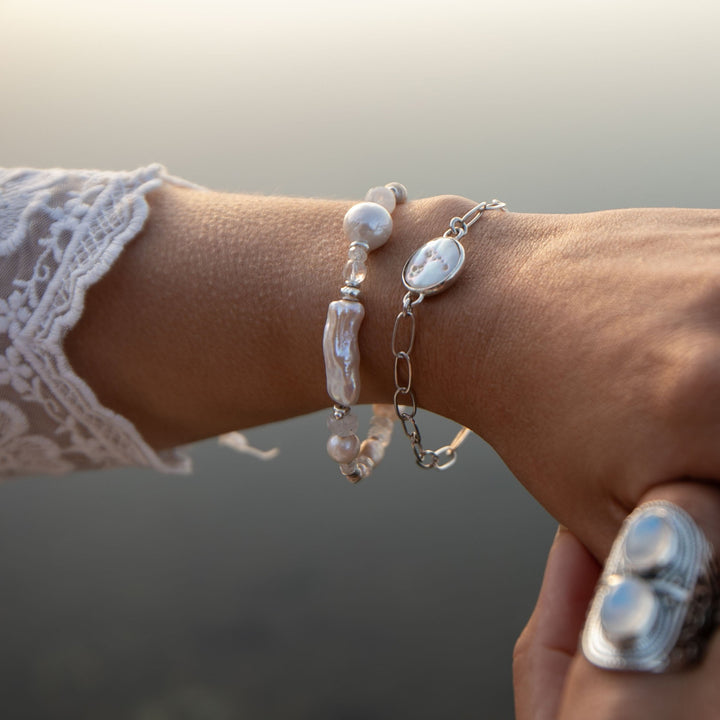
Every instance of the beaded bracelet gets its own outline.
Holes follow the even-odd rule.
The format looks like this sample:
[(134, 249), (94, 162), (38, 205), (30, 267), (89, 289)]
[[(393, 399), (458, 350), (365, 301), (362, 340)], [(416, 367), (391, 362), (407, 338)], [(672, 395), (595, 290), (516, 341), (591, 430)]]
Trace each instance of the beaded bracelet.
[(361, 443), (357, 435), (358, 421), (351, 411), (351, 406), (357, 402), (360, 392), (358, 332), (366, 311), (360, 300), (360, 286), (367, 276), (366, 262), (368, 253), (384, 245), (391, 235), (393, 226), (391, 214), (397, 204), (405, 203), (407, 196), (407, 189), (398, 182), (369, 189), (364, 201), (353, 206), (344, 216), (343, 229), (350, 242), (347, 261), (343, 273), (344, 284), (341, 289), (341, 299), (329, 303), (323, 338), (323, 348), (328, 393), (334, 404), (327, 426), (331, 433), (327, 446), (328, 455), (338, 463), (341, 473), (354, 484), (367, 477), (382, 458), (391, 438), (395, 409), (393, 405), (373, 405), (373, 413), (367, 438)]

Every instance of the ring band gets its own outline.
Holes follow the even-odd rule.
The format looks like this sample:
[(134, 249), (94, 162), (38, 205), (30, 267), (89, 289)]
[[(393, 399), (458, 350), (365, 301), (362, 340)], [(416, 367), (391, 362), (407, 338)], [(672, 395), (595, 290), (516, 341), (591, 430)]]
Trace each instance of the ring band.
[(689, 514), (671, 502), (652, 501), (637, 508), (625, 521), (614, 543), (588, 612), (582, 639), (582, 652), (591, 663), (604, 669), (658, 672), (681, 669), (700, 659), (710, 634), (715, 627), (718, 596), (716, 565), (711, 545)]

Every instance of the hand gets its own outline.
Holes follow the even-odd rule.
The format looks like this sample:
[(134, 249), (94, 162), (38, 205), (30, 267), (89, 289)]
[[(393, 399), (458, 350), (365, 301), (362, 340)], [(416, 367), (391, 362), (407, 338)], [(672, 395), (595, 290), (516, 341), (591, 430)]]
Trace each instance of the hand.
[[(593, 666), (577, 650), (585, 612), (601, 569), (592, 556), (570, 532), (561, 527), (550, 551), (544, 579), (537, 604), (529, 622), (517, 642), (514, 657), (516, 720), (653, 720), (693, 718), (699, 720), (717, 717), (720, 695), (717, 678), (720, 673), (720, 637), (716, 632), (701, 663), (688, 670), (663, 674), (607, 671)], [(643, 500), (664, 498), (684, 507), (692, 514), (717, 549), (720, 545), (720, 490), (707, 486), (687, 484), (662, 487)]]
[(450, 327), (441, 340), (446, 365), (456, 363), (451, 378), (441, 386), (433, 408), (470, 426), (494, 446), (511, 470), (555, 518), (565, 525), (600, 559), (605, 557), (622, 520), (655, 485), (684, 478), (720, 479), (720, 211), (709, 210), (651, 209), (611, 211), (568, 216), (487, 214), (472, 230), (466, 275), (442, 299), (426, 301), (418, 312), (438, 313), (437, 328)]

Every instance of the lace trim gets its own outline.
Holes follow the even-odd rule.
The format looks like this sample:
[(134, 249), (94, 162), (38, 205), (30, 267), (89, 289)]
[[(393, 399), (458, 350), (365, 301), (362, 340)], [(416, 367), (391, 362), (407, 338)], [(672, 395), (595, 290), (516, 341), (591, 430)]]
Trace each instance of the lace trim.
[(50, 170), (0, 171), (0, 292), (0, 333), (0, 470), (0, 474), (53, 473), (130, 464), (150, 467), (165, 472), (190, 472), (191, 460), (177, 450), (155, 453), (127, 419), (102, 406), (89, 386), (72, 370), (62, 350), (62, 339), (80, 318), (87, 289), (106, 273), (128, 242), (138, 234), (150, 212), (145, 195), (165, 182), (194, 187), (168, 175), (160, 164), (126, 173)]

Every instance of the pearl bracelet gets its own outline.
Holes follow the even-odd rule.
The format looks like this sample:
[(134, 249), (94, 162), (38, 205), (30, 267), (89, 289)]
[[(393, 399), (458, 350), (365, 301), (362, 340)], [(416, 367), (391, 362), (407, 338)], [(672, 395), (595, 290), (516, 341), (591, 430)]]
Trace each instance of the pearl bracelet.
[(350, 409), (360, 396), (360, 385), (358, 335), (365, 311), (360, 299), (360, 287), (367, 274), (366, 262), (368, 253), (384, 245), (391, 235), (393, 226), (391, 214), (397, 205), (407, 200), (407, 189), (397, 182), (369, 189), (364, 201), (351, 207), (344, 217), (343, 229), (350, 242), (347, 261), (343, 273), (344, 284), (341, 289), (341, 299), (330, 303), (324, 329), (323, 346), (328, 393), (334, 404), (327, 426), (331, 433), (327, 446), (328, 455), (338, 463), (341, 473), (354, 483), (366, 478), (382, 458), (391, 438), (395, 413), (394, 405), (373, 405), (373, 413), (367, 438), (361, 443), (357, 434), (358, 420)]

